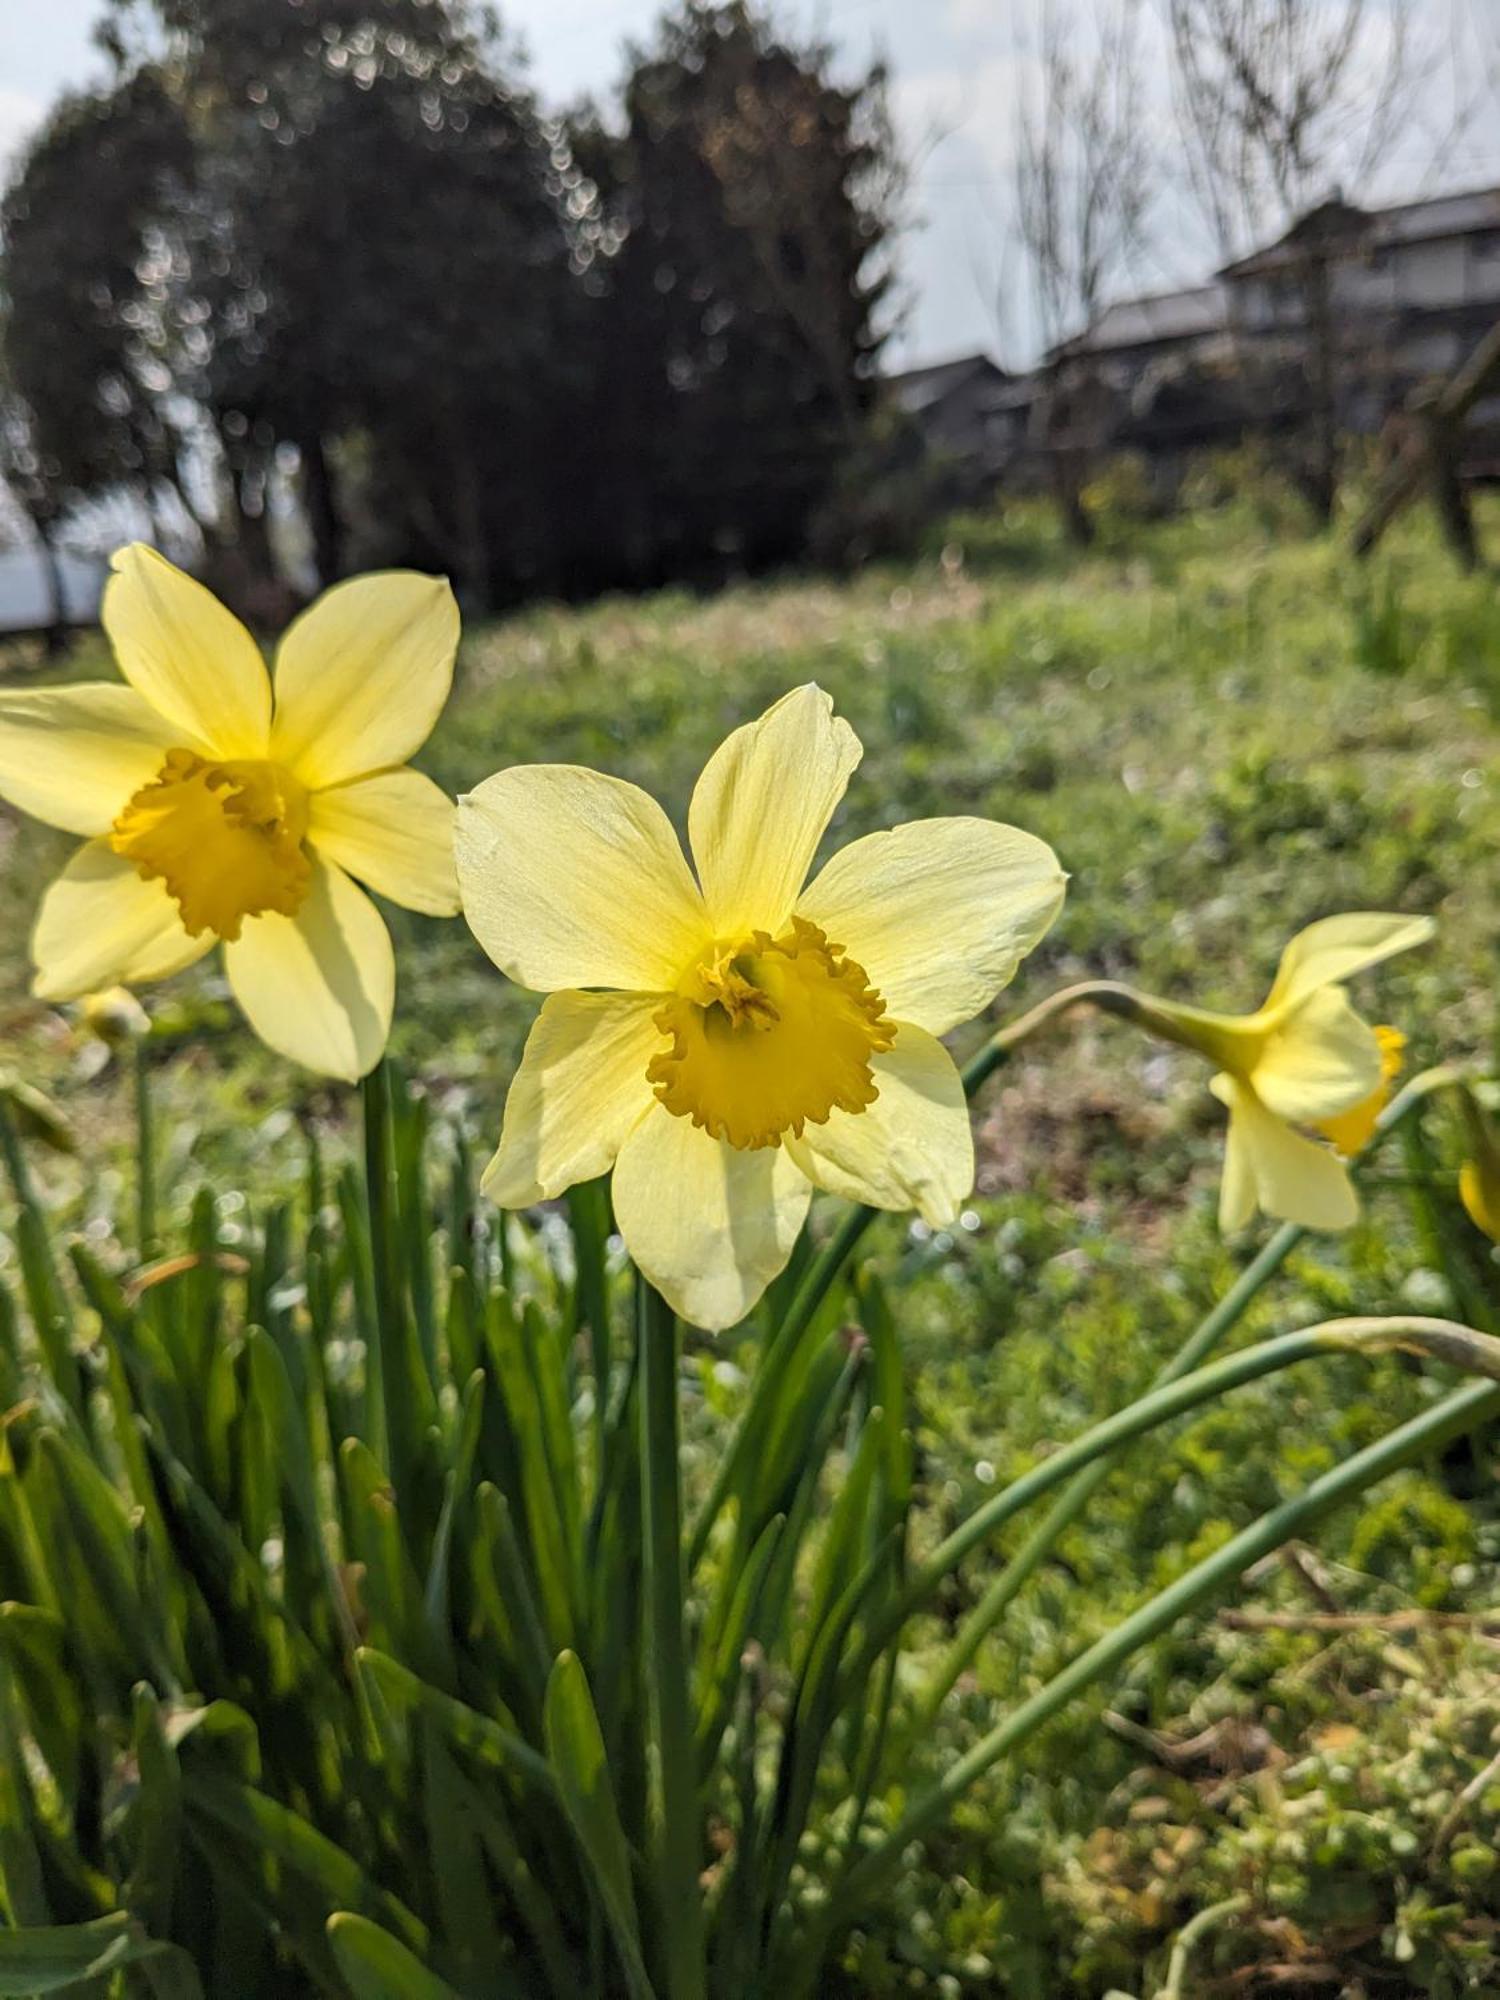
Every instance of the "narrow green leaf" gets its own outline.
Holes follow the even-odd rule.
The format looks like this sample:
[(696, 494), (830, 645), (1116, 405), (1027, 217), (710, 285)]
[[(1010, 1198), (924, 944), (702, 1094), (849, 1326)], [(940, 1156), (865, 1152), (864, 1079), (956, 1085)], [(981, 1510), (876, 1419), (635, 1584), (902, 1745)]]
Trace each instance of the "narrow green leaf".
[(604, 1745), (584, 1670), (576, 1655), (567, 1651), (558, 1656), (548, 1683), (545, 1707), (545, 1727), (548, 1752), (570, 1823), (588, 1864), (625, 1971), (633, 2000), (653, 2000), (642, 1957), (629, 1854), (607, 1770)]
[(172, 1946), (151, 1939), (123, 1910), (80, 1925), (0, 1930), (0, 1995), (30, 1997), (64, 1990), (85, 1980), (103, 1978), (119, 1970), (156, 1958), (180, 1956)]
[(170, 1933), (178, 1862), (182, 1839), (182, 1781), (176, 1752), (167, 1738), (158, 1701), (153, 1691), (143, 1683), (135, 1688), (132, 1742), (138, 1789), (131, 1811), (131, 1831), (134, 1860), (123, 1899), (149, 1931)]
[(399, 1932), (414, 1951), (425, 1951), (430, 1943), (427, 1928), (398, 1898), (372, 1883), (356, 1861), (329, 1838), (284, 1805), (249, 1786), (231, 1781), (206, 1768), (187, 1766), (183, 1773), (184, 1797), (189, 1811), (209, 1833), (216, 1828), (244, 1842), (250, 1852), (263, 1859), (276, 1859), (300, 1878), (330, 1909), (361, 1908)]
[(327, 1936), (336, 1961), (357, 2000), (462, 2000), (460, 1995), (421, 1963), (402, 1943), (370, 1921), (352, 1912), (337, 1912), (328, 1919)]

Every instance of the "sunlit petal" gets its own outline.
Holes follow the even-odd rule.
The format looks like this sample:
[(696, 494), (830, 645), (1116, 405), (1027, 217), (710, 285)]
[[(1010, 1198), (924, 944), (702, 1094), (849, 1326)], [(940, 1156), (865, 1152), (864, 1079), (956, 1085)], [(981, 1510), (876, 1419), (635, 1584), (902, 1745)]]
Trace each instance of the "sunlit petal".
[(741, 1151), (712, 1138), (690, 1122), (657, 1106), (647, 1113), (621, 1147), (612, 1184), (616, 1220), (636, 1266), (683, 1318), (708, 1331), (723, 1330), (744, 1318), (789, 1259), (812, 1195), (809, 1183), (782, 1146)]
[(974, 1186), (974, 1150), (964, 1086), (952, 1058), (935, 1038), (916, 1026), (901, 1024), (893, 1048), (875, 1056), (870, 1064), (879, 1094), (874, 1104), (858, 1114), (835, 1109), (824, 1124), (806, 1126), (802, 1139), (787, 1142), (793, 1157), (816, 1185), (843, 1198), (890, 1210), (915, 1209), (933, 1228), (950, 1224)]
[(1012, 827), (974, 817), (911, 822), (855, 841), (833, 857), (797, 902), (798, 913), (816, 924), (864, 968), (892, 1017), (940, 1034), (982, 1012), (1053, 923), (1063, 904), (1067, 878), (1048, 844)]
[(694, 792), (689, 813), (690, 844), (715, 931), (727, 936), (741, 930), (779, 931), (789, 918), (821, 838), (863, 753), (851, 726), (834, 715), (830, 696), (811, 683), (789, 693), (757, 720), (734, 731), (708, 761)]
[(211, 933), (194, 939), (184, 929), (178, 909), (160, 880), (143, 880), (131, 864), (98, 839), (80, 848), (42, 898), (31, 939), (35, 991), (41, 999), (62, 1000), (116, 984), (143, 984), (164, 978), (205, 956), (215, 942)]
[(170, 733), (151, 706), (134, 689), (113, 682), (69, 687), (0, 691), (0, 795), (21, 811), (56, 827), (87, 836), (105, 832), (134, 791), (154, 778), (170, 745)]
[(250, 633), (211, 592), (148, 546), (137, 542), (116, 553), (100, 614), (124, 677), (169, 724), (178, 746), (203, 748), (225, 759), (254, 759), (266, 755), (271, 719), (271, 687), (261, 653)]
[(252, 1028), (273, 1050), (317, 1073), (354, 1081), (372, 1069), (385, 1048), (393, 1010), (395, 970), (391, 941), (384, 922), (365, 894), (334, 863), (314, 857), (311, 892), (294, 917), (272, 914), (246, 919), (239, 940), (224, 947), (229, 983)]
[(526, 1207), (610, 1170), (627, 1135), (656, 1102), (645, 1069), (664, 1039), (652, 1019), (657, 1001), (629, 994), (565, 992), (549, 995), (531, 1031), (507, 1099), (500, 1146), (485, 1173), (482, 1192), (502, 1207)]
[(1317, 987), (1267, 1038), (1252, 1073), (1253, 1088), (1263, 1105), (1278, 1118), (1297, 1124), (1314, 1124), (1358, 1105), (1376, 1090), (1381, 1080), (1381, 1052), (1374, 1030), (1360, 1019), (1340, 986)]
[(1252, 1184), (1259, 1207), (1268, 1215), (1314, 1229), (1336, 1231), (1350, 1227), (1358, 1218), (1358, 1202), (1346, 1166), (1330, 1148), (1297, 1134), (1267, 1109), (1246, 1084), (1226, 1075), (1215, 1076), (1210, 1087), (1230, 1111), (1230, 1132), (1225, 1185), (1221, 1197), (1221, 1216), (1229, 1228), (1243, 1219), (1245, 1183)]
[(1263, 1012), (1294, 1007), (1318, 988), (1346, 980), (1394, 955), (1429, 941), (1436, 931), (1432, 918), (1379, 912), (1362, 912), (1333, 916), (1313, 923), (1292, 939), (1285, 950)]
[(430, 778), (406, 767), (311, 794), (307, 837), (321, 851), (374, 891), (405, 907), (436, 916), (453, 916), (460, 910), (454, 856), (455, 809), (451, 800)]
[(670, 824), (656, 802), (633, 785), (577, 766), (515, 766), (490, 778), (459, 801), (456, 854), (464, 912), (481, 945), (504, 973), (521, 984), (542, 991), (595, 986), (641, 991), (669, 991), (705, 944), (707, 932), (702, 903)]
[(404, 763), (427, 741), (451, 688), (460, 624), (458, 608), (447, 580), (414, 572), (394, 571), (355, 578), (329, 589), (291, 624), (277, 649), (273, 749), (312, 790), (332, 786)]

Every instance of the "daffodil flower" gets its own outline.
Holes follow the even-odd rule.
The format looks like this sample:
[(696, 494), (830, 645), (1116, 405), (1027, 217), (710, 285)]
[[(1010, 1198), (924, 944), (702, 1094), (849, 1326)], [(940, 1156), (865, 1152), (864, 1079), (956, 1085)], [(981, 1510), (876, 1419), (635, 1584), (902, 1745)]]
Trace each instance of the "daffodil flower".
[(1393, 1086), (1403, 1067), (1407, 1038), (1401, 1030), (1389, 1025), (1377, 1024), (1373, 1029), (1380, 1056), (1380, 1080), (1373, 1091), (1350, 1109), (1317, 1122), (1316, 1129), (1319, 1135), (1330, 1142), (1345, 1160), (1354, 1160), (1373, 1139), (1381, 1114), (1391, 1100)]
[(1463, 1087), (1459, 1096), (1470, 1138), (1470, 1156), (1460, 1165), (1459, 1191), (1462, 1204), (1474, 1225), (1494, 1243), (1500, 1244), (1500, 1141), (1491, 1120), (1468, 1088)]
[(459, 617), (445, 581), (402, 571), (357, 578), (329, 590), (292, 623), (280, 643), (273, 680), (251, 635), (211, 592), (139, 543), (116, 555), (101, 614), (125, 681), (0, 693), (0, 795), (36, 818), (87, 838), (43, 899), (33, 934), (34, 991), (45, 1000), (67, 1000), (105, 986), (156, 981), (189, 966), (222, 941), (228, 982), (253, 1028), (273, 1049), (317, 1072), (353, 1080), (375, 1065), (387, 1040), (394, 995), (394, 958), (386, 924), (350, 875), (396, 903), (437, 915), (457, 914), (450, 802), (432, 781), (403, 765), (428, 737), (450, 689)]
[(486, 1194), (505, 1208), (524, 1207), (613, 1168), (615, 1218), (637, 1266), (683, 1317), (713, 1331), (742, 1319), (789, 1258), (815, 1187), (890, 1210), (914, 1208), (933, 1226), (949, 1222), (973, 1185), (973, 1146), (960, 1074), (937, 1037), (984, 1008), (1058, 915), (1066, 880), (1050, 848), (1024, 832), (971, 817), (916, 822), (851, 843), (804, 887), (813, 856), (862, 753), (859, 741), (820, 689), (806, 685), (730, 736), (706, 766), (692, 798), (688, 827), (696, 880), (665, 814), (647, 794), (615, 778), (571, 766), (521, 766), (497, 774), (460, 802), (456, 855), (465, 913), (482, 946), (512, 980), (547, 994), (508, 1097), (500, 1146), (484, 1177)]
[(1399, 1064), (1400, 1042), (1386, 1042), (1356, 1014), (1343, 983), (1367, 968), (1430, 939), (1434, 926), (1427, 917), (1366, 913), (1331, 917), (1310, 925), (1286, 946), (1271, 992), (1260, 1009), (1246, 1016), (1221, 1015), (1137, 996), (1132, 1010), (1142, 1026), (1206, 1056), (1220, 1067), (1209, 1086), (1230, 1113), (1220, 1208), (1221, 1226), (1230, 1231), (1247, 1223), (1258, 1206), (1272, 1216), (1322, 1230), (1343, 1230), (1357, 1219), (1358, 1202), (1344, 1159), (1368, 1140), (1381, 1106), (1391, 1057)]

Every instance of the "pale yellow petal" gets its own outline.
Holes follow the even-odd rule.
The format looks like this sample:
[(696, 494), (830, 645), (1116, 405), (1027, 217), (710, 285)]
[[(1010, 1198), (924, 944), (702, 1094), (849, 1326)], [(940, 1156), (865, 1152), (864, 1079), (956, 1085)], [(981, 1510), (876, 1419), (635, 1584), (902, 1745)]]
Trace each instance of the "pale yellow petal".
[(1471, 1222), (1495, 1243), (1500, 1245), (1500, 1170), (1500, 1161), (1491, 1160), (1467, 1160), (1461, 1165), (1459, 1175), (1459, 1190), (1462, 1203)]
[(1218, 1214), (1220, 1228), (1226, 1234), (1233, 1234), (1247, 1226), (1255, 1215), (1258, 1199), (1257, 1184), (1246, 1123), (1232, 1115), (1233, 1096), (1225, 1094), (1232, 1079), (1226, 1076), (1212, 1080), (1211, 1087), (1232, 1110), (1227, 1127)]
[(974, 1150), (966, 1097), (957, 1067), (943, 1045), (921, 1028), (902, 1023), (892, 1048), (873, 1057), (871, 1067), (879, 1094), (873, 1104), (857, 1114), (836, 1108), (824, 1124), (806, 1126), (802, 1140), (787, 1142), (793, 1157), (818, 1187), (849, 1200), (891, 1210), (915, 1209), (933, 1228), (950, 1224), (974, 1186)]
[(485, 1172), (482, 1192), (501, 1207), (523, 1208), (609, 1171), (627, 1135), (656, 1102), (645, 1068), (665, 1039), (652, 1018), (657, 1001), (630, 994), (566, 992), (549, 995), (531, 1031), (507, 1098), (500, 1147)]
[(405, 907), (436, 916), (453, 916), (460, 910), (454, 856), (455, 806), (430, 778), (407, 767), (382, 773), (310, 795), (308, 840), (371, 889)]
[(482, 947), (507, 976), (530, 988), (545, 991), (597, 986), (639, 991), (669, 991), (709, 941), (702, 901), (668, 819), (653, 799), (633, 785), (578, 766), (517, 766), (491, 777), (459, 801), (456, 852), (463, 911)]
[(271, 722), (271, 686), (259, 648), (246, 628), (211, 592), (145, 544), (135, 543), (116, 553), (100, 613), (123, 675), (172, 728), (177, 746), (205, 749), (227, 760), (265, 757)]
[(1357, 1106), (1379, 1087), (1382, 1071), (1380, 1046), (1373, 1029), (1360, 1019), (1340, 986), (1317, 987), (1267, 1037), (1249, 1080), (1260, 1100), (1273, 1115), (1291, 1123), (1311, 1125)]
[(91, 990), (119, 984), (144, 984), (167, 977), (207, 954), (215, 941), (210, 932), (194, 939), (184, 930), (178, 908), (159, 879), (145, 880), (101, 839), (81, 847), (41, 899), (30, 946), (35, 969), (34, 990), (40, 998), (53, 1001), (75, 998)]
[(239, 940), (225, 945), (225, 963), (230, 985), (253, 1030), (275, 1051), (311, 1071), (353, 1082), (373, 1068), (385, 1048), (393, 1010), (395, 972), (392, 945), (384, 922), (365, 894), (334, 864), (314, 854), (310, 895), (293, 918), (274, 913), (246, 919)]
[(808, 1182), (782, 1146), (740, 1152), (657, 1104), (640, 1121), (620, 1149), (612, 1183), (616, 1221), (635, 1264), (681, 1317), (706, 1331), (721, 1331), (744, 1318), (788, 1261), (805, 1218), (812, 1191)]
[(160, 717), (134, 689), (111, 682), (67, 687), (0, 691), (0, 795), (21, 811), (48, 824), (88, 837), (105, 832), (134, 793), (157, 775), (172, 741)]
[(1067, 878), (1047, 843), (1014, 828), (975, 817), (916, 821), (853, 842), (833, 857), (798, 901), (797, 909), (864, 968), (892, 1017), (940, 1034), (982, 1012), (1049, 928), (1062, 908)]
[(1221, 1211), (1227, 1228), (1239, 1220), (1243, 1210), (1245, 1182), (1252, 1184), (1259, 1207), (1270, 1216), (1313, 1229), (1336, 1231), (1350, 1227), (1358, 1217), (1358, 1202), (1346, 1166), (1330, 1148), (1299, 1135), (1270, 1112), (1247, 1085), (1225, 1074), (1213, 1078), (1211, 1088), (1230, 1111), (1230, 1134)]
[(329, 589), (291, 624), (278, 647), (275, 672), (274, 754), (292, 767), (310, 788), (321, 789), (407, 762), (428, 738), (450, 692), (461, 621), (447, 580), (414, 572), (394, 571), (355, 578)]
[(734, 731), (713, 755), (696, 785), (688, 815), (690, 844), (715, 931), (726, 938), (757, 928), (776, 934), (786, 925), (820, 841), (863, 751), (849, 724), (834, 715), (831, 698), (813, 683), (790, 692), (757, 720)]
[(1347, 980), (1391, 956), (1429, 941), (1436, 931), (1430, 917), (1371, 912), (1333, 916), (1313, 923), (1292, 939), (1285, 950), (1263, 1012), (1295, 1006), (1318, 988)]

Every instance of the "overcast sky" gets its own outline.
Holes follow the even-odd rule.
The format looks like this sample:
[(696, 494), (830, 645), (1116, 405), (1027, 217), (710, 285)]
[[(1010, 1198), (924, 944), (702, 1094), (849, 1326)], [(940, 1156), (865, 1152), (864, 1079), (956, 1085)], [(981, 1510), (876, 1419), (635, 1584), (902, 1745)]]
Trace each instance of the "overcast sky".
[[(804, 31), (820, 31), (838, 46), (849, 66), (883, 55), (891, 67), (897, 124), (916, 165), (912, 225), (901, 256), (909, 309), (895, 355), (905, 361), (935, 359), (983, 347), (1017, 360), (1033, 338), (1033, 325), (1018, 257), (1008, 246), (1009, 188), (1018, 80), (1015, 22), (1031, 0), (779, 0), (778, 16)], [(501, 17), (529, 50), (531, 81), (545, 101), (560, 105), (588, 92), (607, 102), (622, 73), (624, 41), (649, 33), (661, 0), (504, 0)], [(0, 155), (10, 155), (61, 91), (103, 76), (106, 66), (89, 39), (101, 0), (0, 0)], [(1459, 33), (1445, 36), (1460, 53), (1433, 75), (1424, 127), (1382, 165), (1379, 185), (1345, 192), (1391, 198), (1500, 179), (1500, 105), (1449, 148), (1436, 171), (1431, 169), (1432, 133), (1446, 124), (1454, 80), (1472, 74), (1481, 49), (1500, 50), (1500, 0), (1417, 0), (1430, 17), (1451, 4)], [(1152, 254), (1132, 277), (1139, 290), (1197, 280), (1212, 262), (1207, 238), (1175, 209)], [(1166, 107), (1160, 106), (1164, 146), (1171, 149)]]

